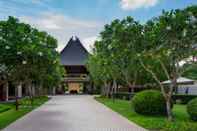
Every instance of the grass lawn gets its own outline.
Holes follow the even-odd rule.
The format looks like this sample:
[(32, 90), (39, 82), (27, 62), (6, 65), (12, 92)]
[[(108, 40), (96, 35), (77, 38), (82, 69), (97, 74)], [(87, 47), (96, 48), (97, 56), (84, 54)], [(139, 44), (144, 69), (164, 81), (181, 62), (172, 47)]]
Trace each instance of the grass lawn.
[(155, 131), (159, 130), (164, 131), (197, 131), (197, 122), (193, 122), (190, 120), (188, 115), (186, 111), (186, 106), (184, 105), (174, 105), (173, 111), (175, 119), (173, 123), (168, 122), (166, 118), (162, 116), (154, 116), (156, 117), (150, 116), (146, 116), (135, 113), (133, 109), (130, 101), (122, 100), (118, 100), (116, 99), (114, 103), (113, 100), (105, 98), (97, 97), (95, 99), (113, 110), (117, 112), (128, 119), (128, 120), (132, 121), (137, 124), (147, 129), (153, 130)]
[[(28, 99), (24, 99), (20, 100), (20, 107), (18, 111), (15, 110), (15, 105), (13, 103), (5, 104), (0, 104), (0, 110), (2, 110), (2, 112), (0, 112), (0, 129), (2, 129), (19, 118), (23, 116), (27, 113), (38, 107), (48, 100), (48, 97), (46, 97), (42, 96), (44, 97), (35, 98), (34, 101), (33, 108), (31, 107), (30, 102)], [(8, 110), (3, 110), (6, 109)]]

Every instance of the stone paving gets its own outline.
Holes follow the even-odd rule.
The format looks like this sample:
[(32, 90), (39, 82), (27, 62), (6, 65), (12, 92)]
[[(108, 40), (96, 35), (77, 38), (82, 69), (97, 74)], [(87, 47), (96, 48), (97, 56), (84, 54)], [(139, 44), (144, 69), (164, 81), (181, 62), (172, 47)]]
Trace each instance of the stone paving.
[(144, 131), (146, 130), (129, 121), (115, 112), (94, 100), (93, 96), (83, 95), (73, 95), (69, 96), (55, 96), (49, 101), (40, 107), (13, 123), (2, 131)]

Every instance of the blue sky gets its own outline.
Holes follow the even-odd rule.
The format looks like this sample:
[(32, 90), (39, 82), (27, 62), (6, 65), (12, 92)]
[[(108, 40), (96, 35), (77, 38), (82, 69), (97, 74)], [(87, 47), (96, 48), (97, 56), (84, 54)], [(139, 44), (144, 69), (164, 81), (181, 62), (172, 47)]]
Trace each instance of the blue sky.
[(35, 27), (40, 29), (46, 31), (58, 39), (59, 49), (60, 50), (65, 46), (68, 40), (72, 35), (76, 35), (80, 38), (83, 43), (85, 47), (89, 48), (97, 37), (99, 36), (99, 32), (102, 30), (104, 25), (111, 22), (114, 19), (121, 19), (127, 16), (131, 16), (135, 19), (143, 23), (155, 16), (160, 15), (163, 9), (168, 10), (179, 8), (185, 8), (186, 6), (193, 5), (197, 4), (197, 0), (0, 0), (0, 19), (7, 19), (8, 15), (14, 16), (18, 18), (22, 21), (30, 24)]

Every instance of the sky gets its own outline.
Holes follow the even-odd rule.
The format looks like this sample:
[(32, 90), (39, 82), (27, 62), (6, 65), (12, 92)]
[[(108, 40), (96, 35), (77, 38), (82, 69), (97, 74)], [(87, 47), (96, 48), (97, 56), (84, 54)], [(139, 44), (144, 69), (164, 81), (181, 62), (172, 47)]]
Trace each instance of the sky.
[(46, 31), (53, 36), (58, 40), (58, 50), (60, 51), (64, 48), (68, 41), (72, 36), (78, 36), (82, 42), (82, 43), (89, 51), (93, 47), (93, 43), (99, 37), (99, 33), (103, 30), (105, 24), (109, 24), (112, 20), (117, 19), (122, 19), (128, 16), (132, 16), (136, 20), (143, 24), (148, 20), (161, 14), (162, 10), (181, 9), (191, 5), (197, 5), (197, 0), (0, 0), (0, 20), (6, 20), (10, 16), (14, 16), (18, 18), (22, 22), (27, 23), (37, 28), (42, 31)]

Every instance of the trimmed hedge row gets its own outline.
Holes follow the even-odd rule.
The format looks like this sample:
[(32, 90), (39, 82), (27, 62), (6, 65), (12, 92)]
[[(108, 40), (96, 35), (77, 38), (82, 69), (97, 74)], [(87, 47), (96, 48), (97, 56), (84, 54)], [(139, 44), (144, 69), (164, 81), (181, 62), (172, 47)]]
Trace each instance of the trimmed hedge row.
[(190, 101), (195, 98), (197, 98), (197, 95), (188, 95), (180, 94), (176, 94), (172, 96), (172, 98), (174, 102), (180, 101), (181, 103), (182, 104), (186, 104)]
[[(195, 98), (197, 98), (197, 95), (188, 95), (180, 94), (176, 94), (172, 96), (173, 102), (177, 103), (175, 102), (180, 101), (181, 104), (186, 104), (191, 100)], [(135, 94), (135, 93), (122, 92), (118, 92), (114, 94), (114, 98), (126, 100), (131, 100)]]
[(113, 94), (114, 96), (114, 98), (126, 100), (131, 100), (131, 98), (136, 94), (134, 93), (122, 92), (118, 92)]

